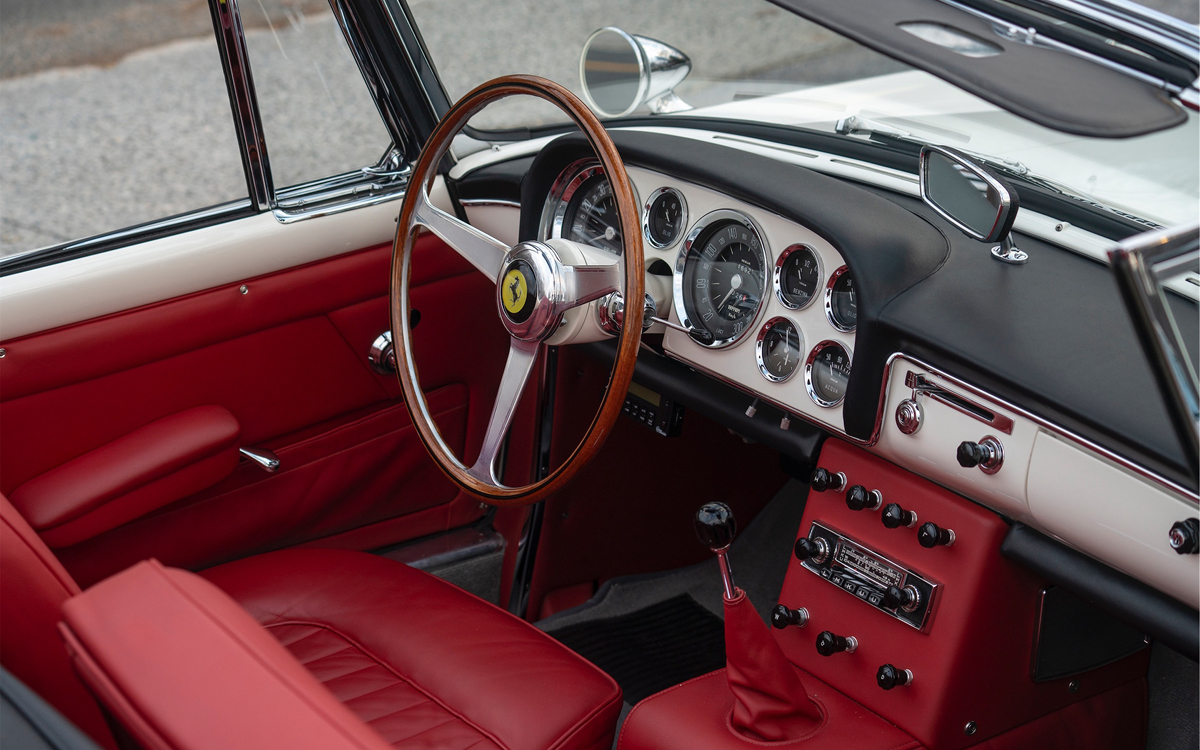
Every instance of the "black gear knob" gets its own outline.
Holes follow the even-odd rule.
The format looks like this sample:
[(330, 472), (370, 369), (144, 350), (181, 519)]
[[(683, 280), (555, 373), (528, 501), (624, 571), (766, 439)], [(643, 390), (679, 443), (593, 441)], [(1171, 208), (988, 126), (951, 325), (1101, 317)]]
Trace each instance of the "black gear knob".
[(728, 548), (736, 535), (736, 522), (732, 511), (725, 503), (715, 502), (704, 504), (697, 512), (695, 518), (695, 527), (697, 536), (701, 543), (715, 553)]

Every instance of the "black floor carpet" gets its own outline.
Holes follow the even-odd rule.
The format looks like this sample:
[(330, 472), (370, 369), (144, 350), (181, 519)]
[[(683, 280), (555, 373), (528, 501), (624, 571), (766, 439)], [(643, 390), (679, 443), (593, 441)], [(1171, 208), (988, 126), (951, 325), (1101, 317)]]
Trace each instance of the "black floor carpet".
[(613, 677), (621, 687), (626, 703), (633, 704), (661, 690), (725, 666), (724, 628), (723, 621), (686, 594), (681, 594), (642, 609), (613, 618), (592, 620), (564, 627), (549, 634), (586, 658)]

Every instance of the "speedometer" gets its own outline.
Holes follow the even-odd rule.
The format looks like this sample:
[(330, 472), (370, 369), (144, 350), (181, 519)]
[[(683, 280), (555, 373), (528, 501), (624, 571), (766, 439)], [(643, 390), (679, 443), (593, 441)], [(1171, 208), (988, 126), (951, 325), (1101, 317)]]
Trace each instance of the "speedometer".
[(741, 339), (750, 329), (762, 306), (768, 285), (767, 252), (761, 233), (749, 216), (730, 210), (718, 210), (704, 216), (693, 228), (685, 241), (675, 272), (675, 297), (678, 315), (686, 327), (704, 329), (714, 337), (710, 347), (729, 346)]

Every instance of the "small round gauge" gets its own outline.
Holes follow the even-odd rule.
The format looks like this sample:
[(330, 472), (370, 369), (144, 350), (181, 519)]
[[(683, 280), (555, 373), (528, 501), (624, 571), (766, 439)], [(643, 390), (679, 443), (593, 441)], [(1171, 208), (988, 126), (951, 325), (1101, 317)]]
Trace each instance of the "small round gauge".
[(802, 333), (790, 319), (777, 317), (768, 321), (760, 331), (756, 346), (756, 357), (759, 368), (764, 377), (773, 382), (782, 382), (788, 380), (799, 369), (800, 359), (804, 346)]
[(682, 194), (674, 188), (662, 187), (652, 193), (644, 208), (643, 219), (643, 234), (652, 245), (659, 248), (669, 247), (679, 239), (687, 223), (687, 206)]
[(825, 294), (825, 307), (827, 316), (831, 324), (840, 331), (851, 332), (855, 330), (857, 321), (857, 295), (852, 276), (847, 266), (843, 266), (830, 275)]
[(805, 366), (805, 384), (809, 394), (815, 403), (823, 407), (833, 407), (841, 403), (845, 396), (851, 371), (851, 354), (841, 343), (827, 340), (816, 345), (810, 353)]
[(811, 247), (800, 243), (789, 247), (781, 254), (777, 262), (774, 276), (776, 293), (780, 301), (789, 309), (802, 309), (811, 304), (818, 294), (821, 278), (821, 268), (819, 257)]
[(729, 210), (718, 210), (705, 215), (689, 233), (677, 263), (674, 283), (677, 313), (686, 326), (700, 328), (713, 335), (713, 341), (705, 346), (717, 348), (731, 345), (741, 339), (750, 329), (762, 306), (768, 282), (766, 267), (766, 249), (756, 225), (745, 215)]

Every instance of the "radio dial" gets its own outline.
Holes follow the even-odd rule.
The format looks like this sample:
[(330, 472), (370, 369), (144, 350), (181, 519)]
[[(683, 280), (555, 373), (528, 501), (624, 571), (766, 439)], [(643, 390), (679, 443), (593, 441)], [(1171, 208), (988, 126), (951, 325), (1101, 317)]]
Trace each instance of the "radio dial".
[(902, 609), (908, 612), (912, 612), (916, 610), (920, 603), (920, 595), (918, 590), (911, 585), (907, 585), (902, 588), (894, 586), (889, 587), (885, 592), (883, 600), (884, 606), (893, 609)]
[(822, 563), (827, 560), (830, 552), (829, 546), (825, 539), (818, 537), (813, 538), (801, 538), (795, 543), (794, 550), (795, 557), (802, 562), (810, 560), (815, 563)]

